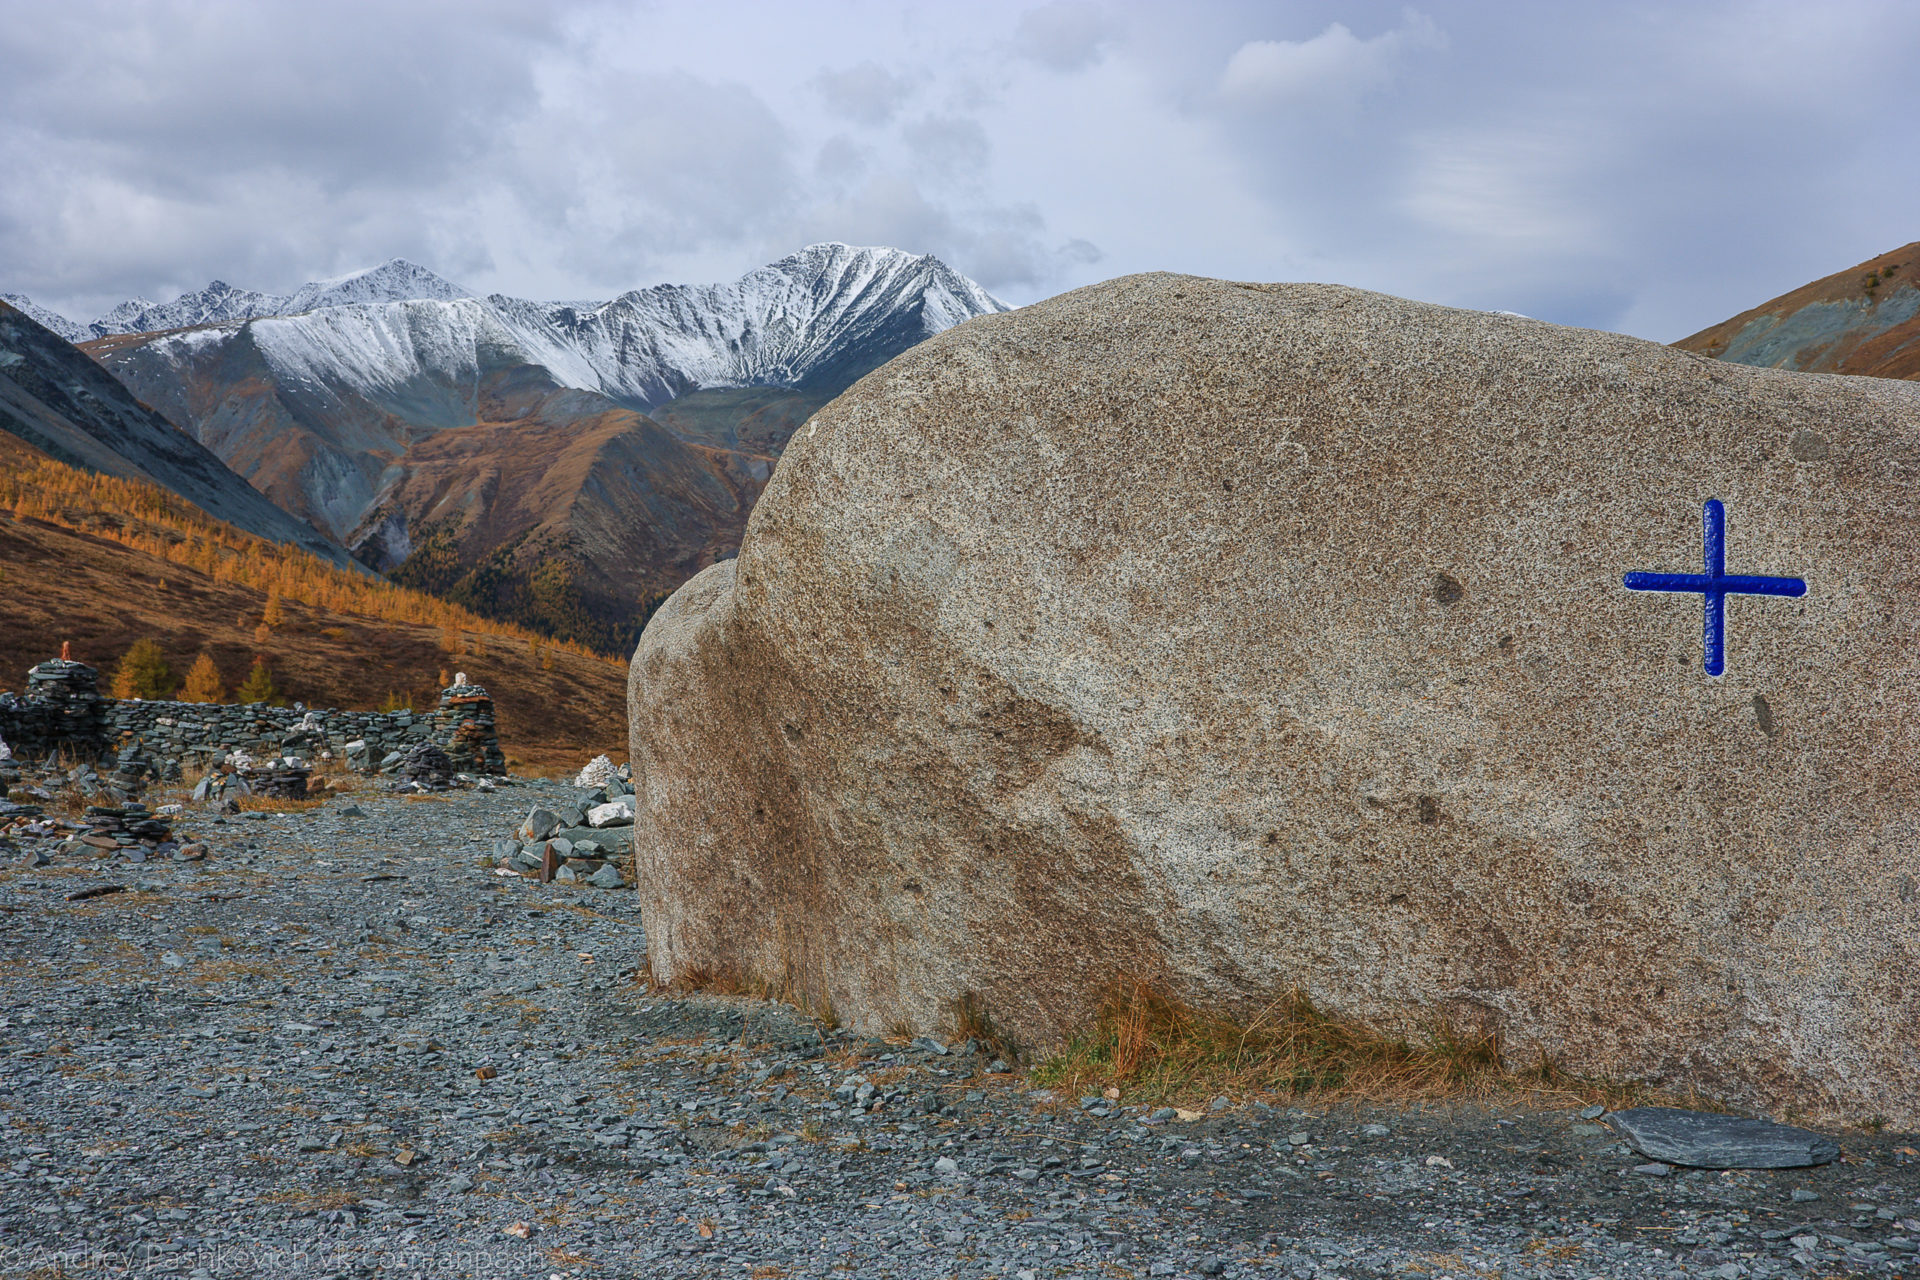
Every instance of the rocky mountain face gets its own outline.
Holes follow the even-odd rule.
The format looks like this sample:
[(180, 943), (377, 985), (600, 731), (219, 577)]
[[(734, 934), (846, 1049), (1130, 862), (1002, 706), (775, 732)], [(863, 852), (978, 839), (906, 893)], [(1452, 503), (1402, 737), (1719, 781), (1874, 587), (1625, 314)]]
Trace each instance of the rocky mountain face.
[(1675, 346), (1737, 363), (1810, 372), (1826, 372), (1920, 380), (1920, 240), (1789, 292), (1678, 342)]
[[(574, 619), (559, 635), (635, 640), (643, 604), (735, 547), (752, 503), (788, 438), (812, 411), (866, 373), (940, 330), (1005, 306), (935, 258), (831, 244), (810, 247), (726, 285), (640, 289), (598, 305), (477, 297), (404, 261), (276, 298), (215, 285), (162, 307), (131, 303), (95, 323), (87, 351), (137, 395), (206, 445), (281, 506), (348, 545), (366, 564), (530, 622), (536, 571), (591, 585), (593, 619)], [(592, 456), (611, 469), (599, 475), (582, 460)]]
[(140, 402), (121, 384), (73, 345), (9, 304), (0, 303), (0, 428), (59, 461), (97, 473), (149, 482), (187, 499), (206, 512), (262, 538), (293, 545), (339, 564), (351, 563), (342, 548), (274, 504), (203, 445)]

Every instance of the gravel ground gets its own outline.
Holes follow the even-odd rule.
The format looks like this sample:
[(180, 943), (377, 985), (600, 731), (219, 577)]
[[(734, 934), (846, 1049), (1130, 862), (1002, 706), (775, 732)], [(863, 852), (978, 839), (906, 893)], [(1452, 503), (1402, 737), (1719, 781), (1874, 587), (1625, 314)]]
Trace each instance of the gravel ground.
[[(1233, 1103), (1190, 1123), (1130, 1107), (1094, 1116), (1079, 1098), (1050, 1098), (961, 1045), (948, 1053), (828, 1033), (785, 1007), (709, 997), (664, 998), (636, 981), (644, 937), (632, 893), (495, 876), (486, 852), (534, 803), (572, 796), (560, 783), (526, 783), (424, 801), (364, 793), (305, 814), (182, 821), (212, 852), (204, 863), (130, 865), (59, 852), (50, 866), (1, 870), (0, 1276), (27, 1276), (888, 1277), (1581, 1277), (1919, 1274), (1920, 1162), (1900, 1135), (1844, 1134), (1841, 1164), (1780, 1174), (1688, 1172), (1647, 1165), (1602, 1128), (1565, 1111), (1271, 1109)], [(71, 902), (68, 894), (111, 882), (127, 892)]]

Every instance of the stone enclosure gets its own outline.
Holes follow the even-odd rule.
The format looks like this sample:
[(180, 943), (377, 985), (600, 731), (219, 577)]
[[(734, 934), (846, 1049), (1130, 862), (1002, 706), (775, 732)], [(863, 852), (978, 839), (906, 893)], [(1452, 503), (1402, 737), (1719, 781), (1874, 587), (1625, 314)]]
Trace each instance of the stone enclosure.
[(446, 752), (456, 771), (500, 775), (507, 770), (498, 742), (492, 701), (484, 688), (459, 682), (443, 691), (433, 711), (356, 712), (246, 704), (215, 704), (113, 699), (99, 693), (97, 670), (82, 663), (53, 659), (30, 669), (25, 696), (0, 691), (0, 737), (17, 757), (31, 760), (62, 754), (96, 762), (133, 748), (169, 781), (202, 771), (233, 752), (259, 758), (297, 754), (313, 757), (325, 751), (356, 769), (370, 772), (398, 762), (394, 758), (423, 743), (433, 743)]

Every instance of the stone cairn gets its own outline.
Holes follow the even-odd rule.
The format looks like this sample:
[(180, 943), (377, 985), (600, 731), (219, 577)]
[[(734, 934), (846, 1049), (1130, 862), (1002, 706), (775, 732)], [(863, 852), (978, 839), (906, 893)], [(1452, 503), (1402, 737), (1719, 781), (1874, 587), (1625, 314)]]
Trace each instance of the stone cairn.
[(454, 763), (448, 753), (431, 741), (421, 743), (412, 748), (394, 768), (396, 774), (415, 789), (444, 790), (451, 784), (455, 770)]
[(110, 744), (107, 701), (97, 692), (97, 669), (71, 659), (65, 645), (62, 657), (37, 664), (28, 672), (26, 698), (20, 700), (8, 694), (0, 709), (12, 723), (15, 752), (53, 755), (63, 749), (87, 759), (100, 759)]
[(173, 853), (170, 822), (152, 813), (142, 803), (129, 803), (122, 806), (88, 805), (85, 810), (85, 831), (78, 836), (78, 843), (105, 854), (120, 854), (130, 862), (141, 863), (154, 854)]
[(459, 672), (453, 685), (443, 690), (434, 716), (435, 740), (445, 744), (445, 753), (451, 764), (451, 772), (504, 774), (507, 766), (498, 745), (493, 703), (486, 689), (470, 682), (465, 672)]
[(497, 874), (529, 876), (543, 881), (580, 882), (599, 888), (619, 889), (627, 885), (618, 865), (631, 855), (634, 802), (630, 768), (624, 764), (616, 769), (608, 761), (604, 782), (579, 792), (574, 799), (550, 809), (539, 805), (530, 811), (513, 838), (496, 842), (493, 848)]

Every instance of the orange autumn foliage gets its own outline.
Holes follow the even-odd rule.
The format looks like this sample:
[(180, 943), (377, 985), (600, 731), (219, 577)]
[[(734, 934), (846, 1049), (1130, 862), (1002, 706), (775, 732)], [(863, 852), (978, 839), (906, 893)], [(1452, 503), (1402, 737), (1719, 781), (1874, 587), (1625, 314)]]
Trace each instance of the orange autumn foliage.
[[(514, 624), (483, 618), (448, 602), (377, 578), (344, 570), (300, 550), (254, 537), (211, 517), (186, 500), (153, 485), (82, 471), (48, 459), (35, 459), (0, 471), (0, 508), (20, 520), (35, 520), (99, 537), (269, 595), (268, 614), (278, 614), (281, 599), (331, 611), (392, 622), (441, 627), (448, 649), (463, 651), (462, 633), (502, 636), (619, 666), (625, 659), (598, 653), (581, 644), (544, 637)], [(270, 628), (274, 618), (267, 617), (260, 626)]]

